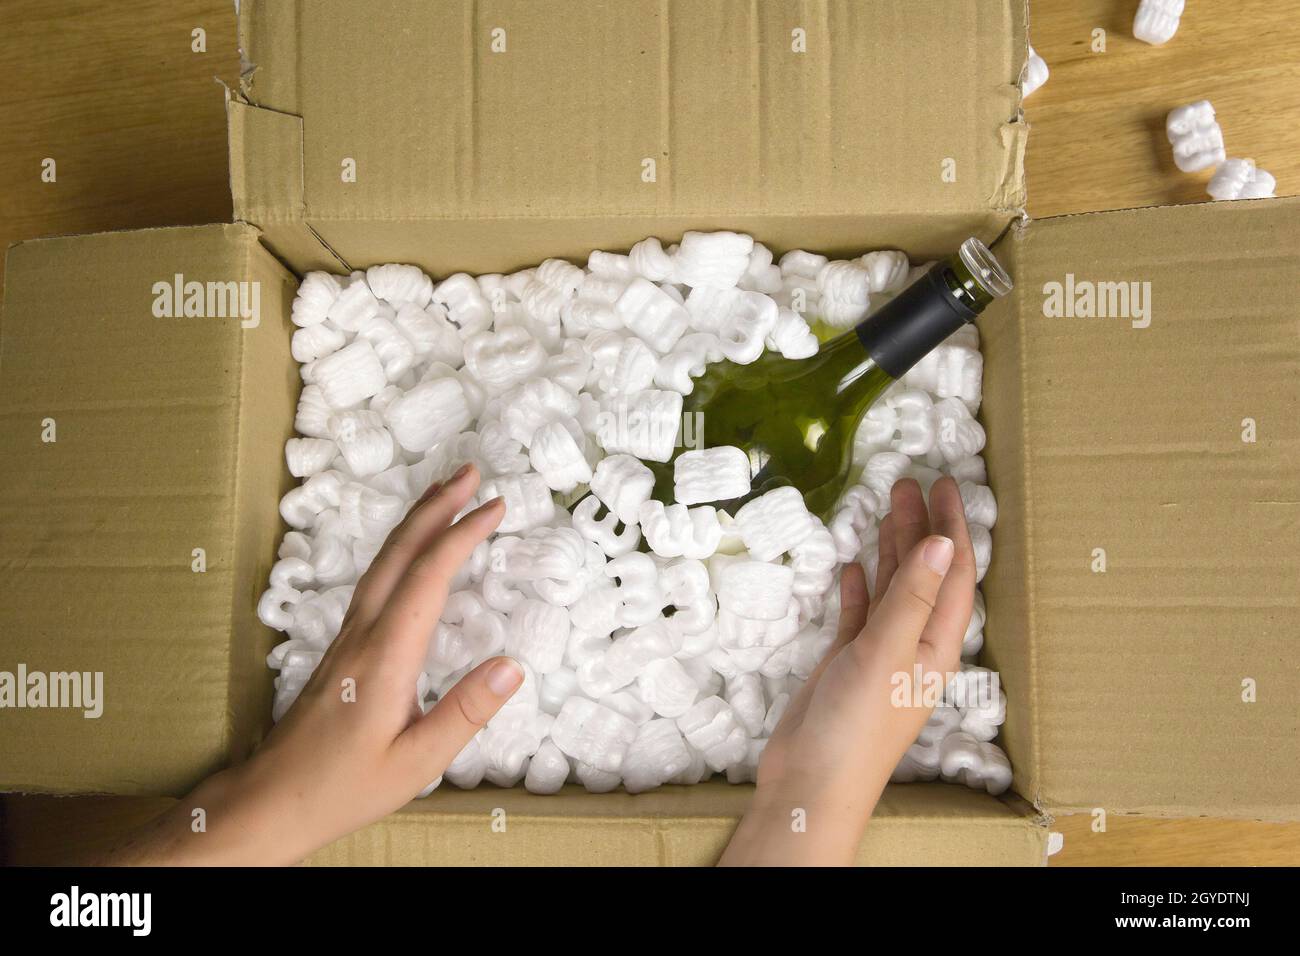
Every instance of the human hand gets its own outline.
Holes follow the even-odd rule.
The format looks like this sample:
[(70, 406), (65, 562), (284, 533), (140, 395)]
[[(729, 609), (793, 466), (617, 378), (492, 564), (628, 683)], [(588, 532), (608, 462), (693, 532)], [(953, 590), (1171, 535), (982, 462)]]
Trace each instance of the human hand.
[[(505, 511), (501, 498), (491, 500), (453, 522), (478, 487), (479, 476), (467, 465), (444, 485), (430, 487), (393, 531), (357, 585), (340, 632), (292, 707), (247, 763), (215, 775), (109, 861), (119, 863), (287, 864), (403, 806), (436, 779), (477, 732), (521, 685), (524, 673), (515, 661), (502, 657), (486, 660), (459, 681), (426, 715), (417, 703), (415, 689), (432, 633), (442, 611), (452, 577), (474, 549), (497, 527)], [(192, 831), (193, 810), (203, 809), (207, 832)]]
[[(861, 834), (890, 775), (932, 712), (912, 697), (918, 672), (925, 688), (927, 679), (942, 681), (959, 668), (961, 645), (972, 610), (977, 571), (960, 494), (952, 478), (942, 478), (931, 487), (928, 511), (918, 483), (907, 478), (891, 489), (891, 511), (881, 523), (874, 601), (869, 599), (863, 569), (857, 562), (846, 566), (841, 577), (841, 616), (836, 640), (781, 719), (760, 759), (754, 800), (721, 860), (725, 864), (850, 864), (855, 857)], [(897, 701), (898, 675), (904, 675), (905, 701)], [(805, 828), (796, 832), (792, 814), (802, 818)]]

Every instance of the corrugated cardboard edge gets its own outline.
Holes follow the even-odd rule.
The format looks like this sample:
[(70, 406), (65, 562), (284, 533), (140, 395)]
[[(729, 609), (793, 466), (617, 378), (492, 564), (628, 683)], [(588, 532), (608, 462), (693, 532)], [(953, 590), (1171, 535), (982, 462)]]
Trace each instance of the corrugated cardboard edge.
[(267, 337), (253, 344), (247, 332), (240, 337), (238, 378), (241, 397), (234, 426), (237, 452), (233, 477), (230, 539), (236, 547), (230, 617), (232, 630), (227, 721), (228, 752), (236, 763), (248, 755), (264, 735), (267, 714), (271, 706), (272, 687), (265, 664), (266, 654), (281, 636), (261, 623), (256, 614), (256, 605), (277, 556), (277, 546), (286, 528), (279, 512), (279, 501), (296, 483), (284, 465), (283, 447), (296, 434), (293, 425), (301, 382), (290, 349), (292, 329), (290, 314), (299, 279), (264, 248), (258, 229), (239, 223), (241, 275), (261, 284), (261, 322)]
[(303, 218), (303, 131), (301, 117), (247, 104), (226, 89), (230, 182), (235, 219), (257, 224)]
[[(1032, 495), (1025, 454), (1027, 425), (1025, 365), (1021, 360), (1024, 338), (1022, 297), (1025, 289), (1018, 283), (1011, 296), (990, 308), (979, 322), (987, 377), (1008, 383), (986, 393), (979, 417), (986, 429), (987, 444), (983, 454), (989, 463), (989, 481), (1001, 505), (991, 565), (982, 585), (988, 601), (986, 640), (979, 662), (1004, 675), (1004, 689), (1008, 697), (1007, 718), (997, 742), (1008, 754), (1014, 769), (1013, 789), (1041, 813), (1045, 807), (1039, 789), (1039, 737), (1036, 717), (1038, 700), (1032, 565), (1022, 557), (1030, 551), (1033, 534), (1027, 503)], [(1013, 276), (1018, 276), (1020, 248), (1029, 222), (1024, 216), (1012, 223), (994, 249)]]

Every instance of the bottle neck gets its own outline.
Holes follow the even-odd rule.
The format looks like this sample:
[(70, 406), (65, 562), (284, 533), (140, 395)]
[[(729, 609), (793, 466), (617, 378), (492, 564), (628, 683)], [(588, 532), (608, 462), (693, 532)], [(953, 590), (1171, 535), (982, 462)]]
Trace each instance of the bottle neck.
[(963, 243), (958, 252), (944, 261), (952, 271), (945, 277), (953, 294), (969, 304), (976, 315), (998, 298), (1006, 295), (1012, 289), (1012, 280), (984, 243), (973, 237)]
[(874, 363), (893, 379), (898, 379), (925, 356), (966, 323), (971, 322), (994, 300), (1010, 291), (1011, 280), (984, 244), (973, 238), (967, 240), (956, 254), (933, 265), (883, 307), (856, 327), (856, 337)]
[(873, 359), (864, 349), (856, 334), (849, 331), (824, 344), (817, 356), (819, 377), (835, 382), (836, 406), (843, 415), (865, 410), (892, 380), (881, 370)]

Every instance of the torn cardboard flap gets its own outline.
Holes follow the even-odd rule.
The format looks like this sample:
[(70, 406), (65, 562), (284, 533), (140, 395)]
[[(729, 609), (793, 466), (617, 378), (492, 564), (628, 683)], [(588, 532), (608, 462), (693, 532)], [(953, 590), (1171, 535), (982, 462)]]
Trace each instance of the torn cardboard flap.
[(302, 151), (302, 120), (297, 116), (249, 105), (227, 95), (229, 162), (232, 198), (240, 220), (264, 227), (282, 221), (295, 221), (303, 218)]
[[(293, 262), (299, 273), (314, 270), (346, 273), (350, 268), (320, 237), (303, 218), (302, 195), (302, 122), (296, 116), (250, 105), (232, 96), (228, 90), (226, 98), (230, 183), (234, 206), (239, 212), (238, 220), (258, 227), (265, 243), (285, 262)], [(286, 203), (284, 197), (299, 197)]]
[(1038, 221), (1012, 234), (1016, 315), (986, 315), (988, 461), (1001, 508), (993, 568), (987, 580), (991, 660), (1014, 691), (1005, 736), (1021, 792), (1054, 810), (1072, 808), (1300, 819), (1300, 554), (1300, 311), (1300, 199), (1102, 212)]
[[(259, 245), (255, 229), (242, 225), (215, 225), (42, 240), (15, 245), (8, 256), (0, 363), (0, 483), (7, 491), (0, 504), (0, 564), (5, 570), (6, 597), (0, 608), (5, 670), (102, 672), (102, 716), (87, 720), (80, 708), (5, 709), (0, 747), (4, 789), (69, 792), (178, 793), (250, 746), (263, 729), (271, 692), (261, 669), (271, 635), (255, 620), (256, 585), (269, 571), (280, 529), (277, 501), (289, 483), (282, 464), (298, 383), (289, 350), (288, 308), (295, 290), (294, 278)], [(201, 289), (198, 302), (188, 302), (191, 286)], [(256, 307), (256, 315), (244, 315), (239, 302)]]

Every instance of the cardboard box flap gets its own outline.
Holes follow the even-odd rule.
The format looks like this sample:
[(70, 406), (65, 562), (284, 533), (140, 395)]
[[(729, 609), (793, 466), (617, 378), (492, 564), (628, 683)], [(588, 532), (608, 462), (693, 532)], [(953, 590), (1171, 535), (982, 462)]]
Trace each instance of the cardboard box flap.
[(257, 224), (303, 219), (302, 148), (302, 119), (294, 115), (249, 105), (227, 94), (228, 142), (232, 200), (241, 221)]
[(238, 221), (258, 226), (267, 244), (299, 274), (318, 269), (334, 272), (349, 272), (347, 265), (304, 220), (302, 200), (302, 120), (295, 115), (253, 106), (233, 96), (227, 91), (226, 101), (231, 194)]
[[(993, 664), (1017, 675), (1008, 739), (1021, 791), (1046, 807), (1300, 819), (1300, 415), (1300, 198), (1107, 212), (1038, 221), (1008, 237), (1017, 286), (1013, 307), (996, 313), (1015, 327), (988, 336), (990, 388), (1002, 393), (984, 409), (1003, 516), (1013, 520), (997, 529), (989, 627), (1014, 632), (989, 639)], [(1004, 350), (1018, 339), (1020, 396), (1010, 397), (992, 375), (1015, 375)]]
[[(236, 216), (262, 223), (270, 190), (280, 190), (278, 219), (303, 213), (331, 246), (349, 245), (344, 222), (512, 217), (838, 215), (965, 214), (976, 220), (994, 210), (1008, 216), (1023, 203), (1023, 139), (1017, 82), (1026, 56), (1024, 0), (955, 5), (941, 0), (805, 3), (594, 2), (578, 5), (552, 0), (524, 4), (471, 0), (408, 4), (386, 16), (362, 16), (348, 0), (321, 0), (303, 17), (300, 4), (245, 3), (240, 18), (243, 52), (250, 65), (240, 89), (243, 99), (256, 107), (303, 118), (302, 192), (282, 167), (297, 156), (258, 145), (243, 149), (243, 182), (262, 184), (236, 195)], [(248, 136), (279, 136), (274, 123), (249, 125)]]
[[(622, 792), (596, 796), (569, 786), (553, 797), (487, 787), (471, 792), (444, 789), (307, 857), (308, 865), (457, 865), (620, 866), (660, 864), (707, 865), (717, 860), (753, 790), (748, 785), (734, 786), (718, 781), (692, 788), (673, 786), (635, 797)], [(1045, 821), (1020, 800), (996, 800), (961, 787), (932, 783), (888, 786), (859, 851), (859, 862), (869, 865), (1044, 865), (1049, 835)], [(57, 801), (33, 799), (9, 802), (7, 861), (10, 865), (58, 865), (100, 854), (117, 844), (125, 828), (140, 825), (174, 804), (167, 798), (118, 798), (96, 801), (80, 814), (75, 833), (64, 835), (68, 813)], [(704, 813), (689, 804), (697, 794), (712, 808)]]
[[(539, 796), (521, 789), (461, 791), (446, 787), (406, 808), (313, 854), (306, 862), (318, 865), (531, 865), (548, 866), (711, 865), (718, 860), (752, 795), (752, 788), (715, 780), (691, 787), (672, 786), (634, 796), (621, 791), (593, 796), (572, 785), (555, 795)], [(858, 863), (873, 865), (1044, 865), (1048, 832), (1044, 821), (1022, 802), (997, 800), (962, 787), (938, 783), (888, 786), (859, 849)]]
[[(288, 484), (282, 449), (291, 428), (298, 383), (289, 349), (288, 309), (296, 287), (291, 275), (260, 246), (255, 229), (240, 224), (152, 230), (24, 242), (9, 250), (0, 349), (0, 459), (0, 564), (6, 575), (0, 622), (6, 656), (0, 671), (30, 675), (23, 703), (32, 705), (38, 684), (47, 683), (43, 706), (5, 709), (0, 737), (0, 789), (25, 791), (179, 793), (230, 758), (247, 752), (264, 727), (271, 689), (263, 665), (271, 634), (254, 617), (258, 586), (265, 581), (281, 530), (276, 503)], [(51, 673), (81, 674), (63, 679), (60, 700), (79, 696), (85, 706), (54, 707)], [(102, 686), (97, 703), (85, 694)]]

